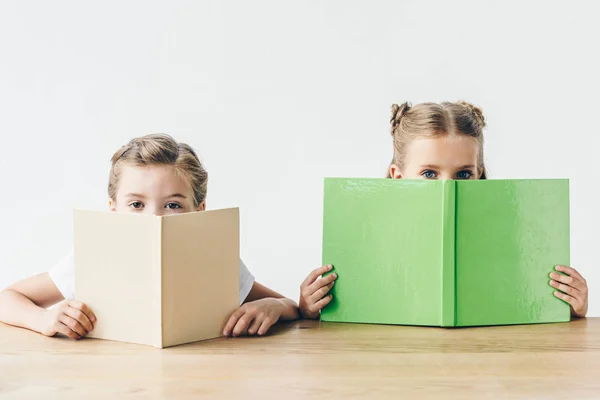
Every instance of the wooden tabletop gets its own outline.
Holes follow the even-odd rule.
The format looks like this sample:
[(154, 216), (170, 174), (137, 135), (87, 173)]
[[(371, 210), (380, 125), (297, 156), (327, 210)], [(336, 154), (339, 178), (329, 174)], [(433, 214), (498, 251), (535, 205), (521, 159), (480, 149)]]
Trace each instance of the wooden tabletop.
[(485, 399), (600, 399), (600, 319), (592, 318), (568, 323), (537, 325), (454, 329), (325, 323), (302, 321), (280, 325), (267, 337), (220, 339), (165, 349), (91, 339), (76, 341), (64, 338), (47, 338), (32, 332), (0, 324), (0, 398), (62, 399), (79, 398), (157, 398), (180, 399), (204, 397), (213, 398), (298, 398), (309, 399), (332, 398), (379, 398), (458, 399), (470, 398)]

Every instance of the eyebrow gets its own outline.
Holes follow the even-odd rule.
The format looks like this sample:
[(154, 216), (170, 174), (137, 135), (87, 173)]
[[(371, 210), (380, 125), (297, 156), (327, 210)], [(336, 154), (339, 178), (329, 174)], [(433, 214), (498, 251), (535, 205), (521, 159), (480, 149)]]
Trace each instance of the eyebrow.
[[(437, 165), (433, 165), (429, 164), (427, 165), (421, 165), (421, 168), (437, 169), (441, 168)], [(459, 169), (472, 169), (476, 167), (473, 165), (465, 165), (458, 168)]]
[(167, 198), (180, 198), (184, 199), (188, 198), (184, 195), (180, 193), (175, 193), (171, 195), (166, 197)]
[[(144, 195), (136, 193), (130, 193), (126, 195), (125, 196), (125, 197), (132, 198), (147, 198)], [(165, 197), (166, 198), (180, 198), (184, 199), (188, 198), (184, 195), (180, 193), (175, 193)]]

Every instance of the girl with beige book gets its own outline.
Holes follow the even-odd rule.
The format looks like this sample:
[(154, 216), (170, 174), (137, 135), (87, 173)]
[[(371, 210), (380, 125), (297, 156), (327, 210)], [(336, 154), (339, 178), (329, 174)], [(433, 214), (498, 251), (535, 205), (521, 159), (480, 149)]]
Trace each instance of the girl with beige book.
[[(134, 139), (113, 154), (108, 186), (109, 207), (111, 211), (119, 212), (148, 214), (160, 216), (205, 210), (208, 174), (194, 151), (188, 144), (177, 142), (167, 134), (153, 134)], [(53, 336), (59, 333), (75, 339), (80, 339), (92, 331), (96, 322), (96, 317), (90, 308), (77, 300), (74, 290), (74, 257), (73, 252), (47, 272), (27, 278), (8, 287), (0, 293), (0, 321), (35, 331), (47, 336)], [(239, 301), (241, 305), (230, 317), (223, 330), (223, 336), (264, 335), (273, 324), (280, 320), (293, 320), (300, 316), (295, 302), (258, 283), (240, 259), (240, 276)], [(123, 312), (127, 312), (127, 305), (123, 303)]]

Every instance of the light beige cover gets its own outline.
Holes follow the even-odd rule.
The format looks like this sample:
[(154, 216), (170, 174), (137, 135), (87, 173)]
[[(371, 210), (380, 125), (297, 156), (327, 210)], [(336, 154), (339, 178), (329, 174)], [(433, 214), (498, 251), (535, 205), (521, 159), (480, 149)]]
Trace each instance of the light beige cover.
[(172, 215), (163, 217), (122, 213), (74, 210), (75, 279), (75, 298), (87, 304), (96, 314), (98, 321), (89, 337), (149, 345), (160, 348), (219, 337), (227, 318), (239, 305), (239, 212), (237, 208)]

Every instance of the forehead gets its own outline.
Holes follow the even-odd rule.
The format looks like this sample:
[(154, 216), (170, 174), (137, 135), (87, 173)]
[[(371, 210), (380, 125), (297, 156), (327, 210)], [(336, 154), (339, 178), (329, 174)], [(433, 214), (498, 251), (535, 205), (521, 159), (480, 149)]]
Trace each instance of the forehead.
[(168, 165), (136, 166), (130, 165), (122, 165), (120, 172), (119, 183), (117, 189), (117, 195), (125, 195), (129, 193), (145, 194), (151, 196), (167, 196), (174, 193), (180, 193), (185, 195), (189, 195), (191, 191), (191, 186), (185, 176), (177, 171), (175, 167)]
[(406, 159), (406, 163), (424, 165), (436, 165), (443, 166), (466, 165), (470, 164), (477, 165), (477, 161), (479, 153), (479, 145), (476, 140), (470, 137), (461, 135), (442, 135), (444, 136), (415, 138), (407, 145)]

